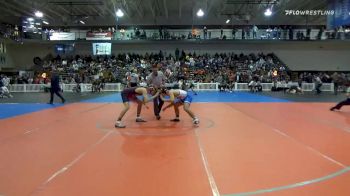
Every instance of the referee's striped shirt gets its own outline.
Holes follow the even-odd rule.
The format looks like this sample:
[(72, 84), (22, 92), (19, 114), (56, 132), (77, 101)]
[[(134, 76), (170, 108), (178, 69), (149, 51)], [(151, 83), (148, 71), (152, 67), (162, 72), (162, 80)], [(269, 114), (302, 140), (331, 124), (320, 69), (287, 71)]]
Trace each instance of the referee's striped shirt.
[(166, 79), (164, 75), (161, 71), (158, 71), (158, 75), (156, 77), (152, 72), (147, 78), (147, 83), (148, 85), (152, 85), (157, 88), (161, 87), (165, 82)]

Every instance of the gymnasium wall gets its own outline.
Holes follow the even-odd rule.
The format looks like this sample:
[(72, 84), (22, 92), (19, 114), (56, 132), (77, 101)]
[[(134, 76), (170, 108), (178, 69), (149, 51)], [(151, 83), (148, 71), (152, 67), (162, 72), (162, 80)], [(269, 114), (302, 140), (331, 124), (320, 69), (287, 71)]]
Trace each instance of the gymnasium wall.
[(329, 51), (321, 50), (306, 50), (292, 51), (276, 51), (276, 55), (285, 63), (289, 66), (291, 70), (300, 71), (314, 71), (312, 70), (321, 71), (350, 71), (350, 50), (345, 51), (339, 50), (327, 50)]
[(335, 10), (335, 14), (333, 15), (328, 15), (327, 18), (327, 27), (328, 29), (335, 28), (341, 26), (345, 26), (350, 25), (350, 13), (349, 15), (350, 7), (350, 0), (328, 0), (328, 10)]
[[(176, 48), (190, 52), (196, 52), (197, 54), (223, 52), (248, 53), (255, 52), (262, 52), (266, 53), (273, 52), (293, 70), (309, 70), (350, 71), (350, 42), (346, 41), (314, 41), (310, 42), (288, 41), (266, 40), (267, 41), (247, 40), (228, 40), (224, 41), (220, 40), (194, 41), (189, 40), (181, 41), (147, 41), (142, 40), (138, 41), (124, 41), (112, 44), (112, 52), (115, 56), (120, 53), (146, 53), (164, 51), (167, 55), (170, 53), (174, 54)], [(24, 70), (33, 68), (33, 58), (38, 57), (43, 58), (49, 54), (56, 56), (54, 49), (55, 44), (61, 44), (66, 42), (43, 42), (25, 42), (24, 44), (14, 43), (8, 44), (7, 47), (9, 58), (7, 66), (17, 70)], [(92, 55), (92, 42), (84, 41), (77, 41), (75, 44), (75, 51), (69, 55)]]
[(11, 69), (14, 63), (13, 62), (13, 58), (11, 57), (11, 53), (9, 52), (7, 48), (8, 48), (8, 43), (7, 45), (6, 41), (0, 40), (0, 71), (6, 71), (7, 68)]

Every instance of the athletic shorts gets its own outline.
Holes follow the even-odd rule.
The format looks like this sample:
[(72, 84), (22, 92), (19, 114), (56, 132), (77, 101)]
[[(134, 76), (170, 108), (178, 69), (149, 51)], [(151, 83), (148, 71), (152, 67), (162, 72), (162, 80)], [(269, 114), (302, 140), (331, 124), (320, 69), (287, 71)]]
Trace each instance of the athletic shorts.
[(179, 103), (179, 102), (183, 103), (187, 103), (191, 104), (192, 102), (192, 96), (188, 95), (184, 98), (182, 99), (177, 99), (176, 98), (175, 103)]
[(130, 94), (122, 92), (121, 95), (123, 103), (133, 101), (135, 101), (136, 97), (134, 95), (130, 95)]

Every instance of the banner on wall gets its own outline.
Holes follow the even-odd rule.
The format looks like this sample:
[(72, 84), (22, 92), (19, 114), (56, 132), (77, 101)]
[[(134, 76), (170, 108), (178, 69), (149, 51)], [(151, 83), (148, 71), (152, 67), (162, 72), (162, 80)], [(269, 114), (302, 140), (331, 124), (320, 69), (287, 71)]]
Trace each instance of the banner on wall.
[(7, 62), (6, 56), (5, 52), (6, 54), (6, 44), (4, 42), (0, 42), (0, 71), (2, 66), (3, 67), (6, 66)]
[(350, 0), (328, 0), (328, 6), (329, 10), (334, 10), (335, 15), (328, 15), (327, 20), (327, 24), (328, 28), (337, 28), (335, 27), (350, 25)]
[(63, 32), (53, 32), (50, 36), (50, 40), (75, 40), (76, 36), (75, 38), (75, 33)]
[(6, 53), (6, 44), (4, 42), (0, 42), (0, 54)]
[(24, 77), (34, 77), (34, 72), (32, 71), (24, 71), (20, 70), (19, 72), (19, 76)]
[(58, 54), (69, 54), (73, 53), (75, 48), (75, 44), (56, 44), (55, 47), (55, 53)]
[(6, 57), (5, 55), (0, 55), (0, 66), (5, 66), (7, 64)]
[(110, 32), (87, 32), (86, 39), (87, 40), (112, 40), (112, 33)]

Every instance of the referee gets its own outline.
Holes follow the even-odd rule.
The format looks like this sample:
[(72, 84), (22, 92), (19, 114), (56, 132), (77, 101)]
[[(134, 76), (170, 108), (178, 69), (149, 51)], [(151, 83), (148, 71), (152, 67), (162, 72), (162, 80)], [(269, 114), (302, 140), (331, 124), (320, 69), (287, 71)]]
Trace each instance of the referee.
[(346, 105), (350, 105), (350, 85), (348, 85), (347, 92), (346, 97), (347, 95), (347, 99), (339, 103), (335, 106), (329, 109), (332, 111), (336, 110), (340, 110), (342, 106)]
[[(166, 78), (163, 72), (159, 71), (157, 65), (154, 65), (152, 68), (152, 72), (147, 78), (147, 84), (152, 86), (155, 88), (159, 88), (165, 86), (165, 82)], [(164, 101), (159, 97), (155, 97), (157, 98), (153, 99), (154, 107), (154, 114), (158, 121), (161, 117), (160, 116), (160, 112), (164, 103)]]
[(59, 81), (59, 77), (57, 73), (58, 72), (53, 71), (51, 77), (51, 81), (50, 96), (50, 100), (49, 104), (53, 104), (54, 96), (55, 93), (58, 97), (60, 97), (62, 101), (62, 103), (65, 103), (65, 99), (63, 97), (60, 93), (61, 87), (60, 89)]

